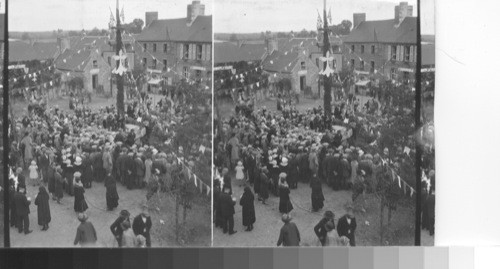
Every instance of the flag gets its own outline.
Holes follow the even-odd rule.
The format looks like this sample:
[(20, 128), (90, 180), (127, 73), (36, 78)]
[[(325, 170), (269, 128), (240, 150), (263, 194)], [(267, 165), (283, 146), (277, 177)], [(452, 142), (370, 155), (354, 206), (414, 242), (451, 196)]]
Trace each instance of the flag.
[(196, 187), (198, 187), (197, 178), (195, 174), (194, 176), (194, 183)]
[(116, 22), (112, 12), (110, 8), (110, 20), (109, 25), (110, 27), (114, 27)]
[(121, 12), (120, 16), (121, 22), (124, 22), (125, 21), (124, 14), (124, 8), (123, 6)]
[(317, 27), (319, 29), (321, 28), (323, 23), (322, 22), (322, 21), (319, 11), (318, 12)]
[(210, 193), (210, 187), (207, 186), (207, 195), (211, 194)]
[(328, 17), (328, 21), (330, 25), (332, 25), (332, 21), (331, 8), (329, 10)]

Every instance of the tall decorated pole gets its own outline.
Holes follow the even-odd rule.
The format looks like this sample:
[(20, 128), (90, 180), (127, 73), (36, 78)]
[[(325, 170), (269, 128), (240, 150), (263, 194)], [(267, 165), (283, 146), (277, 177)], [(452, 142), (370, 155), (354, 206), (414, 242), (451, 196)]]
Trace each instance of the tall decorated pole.
[(123, 53), (122, 49), (123, 47), (121, 33), (122, 30), (119, 9), (119, 0), (117, 0), (116, 3), (116, 57), (115, 55), (116, 63), (116, 69), (112, 72), (116, 75), (117, 93), (117, 109), (119, 114), (123, 114), (125, 110), (124, 107), (124, 75), (122, 70), (123, 68)]
[(330, 52), (329, 33), (327, 17), (326, 4), (326, 0), (324, 0), (323, 21), (323, 29), (317, 29), (319, 30), (323, 30), (323, 56), (319, 59), (324, 62), (323, 65), (323, 70), (319, 74), (323, 76), (324, 95), (324, 99), (325, 121), (330, 122), (332, 111), (332, 107), (331, 103), (332, 99), (331, 93), (332, 81), (330, 76), (333, 76), (334, 70), (329, 66), (329, 62), (333, 61), (333, 57), (330, 56)]

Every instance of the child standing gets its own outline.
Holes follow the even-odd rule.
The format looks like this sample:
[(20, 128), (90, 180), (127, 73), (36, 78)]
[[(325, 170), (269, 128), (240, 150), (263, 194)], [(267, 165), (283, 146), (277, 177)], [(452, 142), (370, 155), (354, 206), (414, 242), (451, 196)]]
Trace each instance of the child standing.
[(35, 160), (33, 160), (32, 159), (31, 164), (28, 169), (29, 169), (29, 176), (31, 181), (33, 185), (34, 186), (39, 185), (39, 178), (38, 167), (36, 164)]
[(236, 168), (235, 166), (236, 175), (236, 179), (240, 181), (240, 186), (242, 186), (245, 178), (244, 171), (244, 167), (242, 163), (242, 161), (238, 161)]

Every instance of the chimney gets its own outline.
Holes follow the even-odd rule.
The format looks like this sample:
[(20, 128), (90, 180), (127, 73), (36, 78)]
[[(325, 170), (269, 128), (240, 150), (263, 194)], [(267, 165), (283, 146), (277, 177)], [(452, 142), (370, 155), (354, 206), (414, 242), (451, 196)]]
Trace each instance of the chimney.
[(57, 37), (57, 45), (59, 50), (59, 54), (62, 54), (66, 49), (70, 49), (70, 42), (69, 37), (68, 37), (61, 36)]
[(408, 5), (408, 2), (399, 2), (401, 3), (397, 6), (395, 6), (395, 21), (398, 26), (406, 17), (412, 17), (413, 15), (413, 6)]
[(191, 5), (190, 3), (187, 7), (187, 18), (188, 24), (190, 24), (194, 22), (197, 16), (203, 16), (205, 13), (205, 6), (203, 3), (202, 5), (200, 1), (195, 0), (194, 2), (193, 0)]
[(145, 23), (145, 27), (148, 27), (154, 20), (158, 20), (158, 12), (146, 12), (145, 15), (146, 19)]
[(273, 35), (268, 35), (266, 38), (265, 42), (267, 50), (267, 51), (269, 55), (273, 53), (273, 51), (278, 51), (278, 42), (277, 38), (272, 36)]
[(353, 16), (353, 29), (357, 28), (362, 22), (366, 21), (366, 13), (354, 13)]

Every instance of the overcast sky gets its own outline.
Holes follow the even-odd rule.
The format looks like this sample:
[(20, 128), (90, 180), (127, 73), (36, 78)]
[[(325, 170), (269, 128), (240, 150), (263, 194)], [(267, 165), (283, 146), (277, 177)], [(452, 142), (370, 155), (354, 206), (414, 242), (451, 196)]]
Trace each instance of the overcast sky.
[[(223, 33), (240, 32), (238, 33), (260, 32), (268, 30), (273, 31), (299, 31), (303, 29), (311, 30), (315, 30), (316, 26), (318, 10), (322, 14), (323, 6), (323, 0), (214, 0), (214, 32)], [(397, 0), (327, 0), (327, 11), (331, 6), (333, 21), (336, 25), (345, 19), (352, 21), (353, 13), (366, 13), (366, 19), (370, 20), (389, 19), (394, 18), (394, 7), (401, 1)], [(422, 34), (434, 34), (434, 0), (421, 0), (422, 8)], [(416, 0), (408, 0), (407, 2), (414, 7), (413, 16), (417, 15)]]
[[(9, 2), (9, 31), (50, 31), (58, 29), (71, 30), (91, 29), (95, 27), (107, 29), (110, 18), (110, 7), (115, 13), (116, 7), (116, 0), (15, 0)], [(124, 6), (125, 22), (130, 22), (135, 18), (140, 18), (145, 21), (145, 12), (150, 11), (159, 11), (159, 19), (166, 18), (176, 18), (185, 17), (187, 13), (187, 5), (191, 3), (191, 0), (120, 0), (120, 13), (122, 5)], [(205, 14), (208, 15), (212, 14), (212, 0), (202, 0), (200, 3), (205, 4)]]

